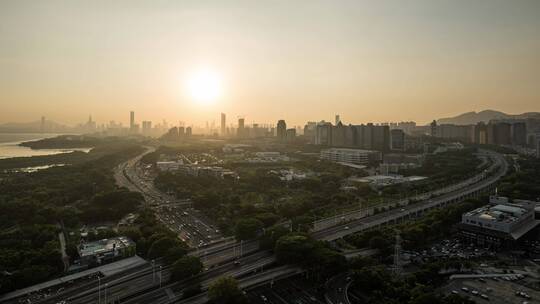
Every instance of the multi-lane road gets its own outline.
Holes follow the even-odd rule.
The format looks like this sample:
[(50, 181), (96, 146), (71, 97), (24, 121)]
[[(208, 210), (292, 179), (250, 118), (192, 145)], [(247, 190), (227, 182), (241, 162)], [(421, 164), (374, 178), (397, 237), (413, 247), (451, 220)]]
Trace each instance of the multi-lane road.
[(189, 199), (179, 200), (173, 196), (163, 192), (155, 187), (152, 178), (149, 177), (149, 171), (140, 163), (141, 157), (156, 150), (152, 147), (146, 147), (146, 151), (140, 155), (122, 164), (115, 168), (114, 175), (117, 185), (142, 194), (147, 205), (154, 210), (157, 217), (164, 224), (172, 231), (176, 232), (180, 238), (194, 248), (221, 241), (223, 238), (219, 230), (216, 225), (198, 211), (190, 207), (191, 204)]
[[(239, 279), (242, 287), (248, 287), (281, 277), (297, 273), (302, 270), (292, 266), (286, 266), (279, 268), (271, 268), (275, 261), (275, 257), (271, 253), (259, 250), (257, 242), (253, 241), (240, 244), (232, 240), (223, 241), (205, 245), (189, 253), (200, 256), (205, 265), (205, 271), (197, 277), (203, 288), (207, 288), (212, 281), (221, 276), (229, 275)], [(431, 199), (356, 220), (311, 233), (315, 238), (325, 240), (334, 240), (355, 232), (419, 215), (424, 211), (462, 200), (467, 197), (478, 194), (490, 188), (506, 173), (507, 164), (504, 158), (499, 154), (490, 152), (489, 155), (492, 160), (491, 172), (486, 178), (455, 191)], [(105, 284), (107, 284), (108, 299), (119, 299), (123, 303), (169, 303), (178, 302), (182, 297), (182, 290), (186, 287), (186, 282), (167, 283), (170, 276), (170, 266), (158, 262), (153, 266), (148, 264), (145, 268), (125, 273), (123, 277), (110, 279), (104, 278), (100, 283), (100, 293), (104, 292)], [(160, 203), (167, 204), (175, 199), (154, 188), (149, 182), (140, 178), (136, 168), (143, 154), (120, 166), (115, 173), (119, 185), (124, 186), (131, 190), (141, 192), (147, 201), (154, 205), (159, 210)], [(69, 303), (96, 303), (98, 291), (97, 281), (84, 288), (61, 295), (42, 303), (56, 303), (60, 300), (65, 300)], [(204, 294), (203, 295), (182, 301), (182, 303), (202, 303), (206, 299)], [(201, 233), (208, 233), (206, 226), (200, 225), (189, 229), (204, 229)], [(145, 154), (154, 150), (149, 148)], [(176, 221), (168, 226), (177, 225)], [(161, 276), (161, 288), (159, 279)]]
[(318, 239), (329, 241), (338, 239), (350, 234), (390, 223), (394, 223), (402, 220), (419, 216), (426, 211), (453, 203), (459, 202), (472, 197), (477, 197), (493, 188), (497, 181), (506, 174), (508, 168), (508, 164), (503, 156), (494, 152), (487, 152), (492, 160), (492, 164), (483, 179), (479, 179), (478, 182), (474, 183), (455, 191), (420, 202), (376, 214), (346, 223), (342, 223), (332, 227), (312, 233), (312, 236)]

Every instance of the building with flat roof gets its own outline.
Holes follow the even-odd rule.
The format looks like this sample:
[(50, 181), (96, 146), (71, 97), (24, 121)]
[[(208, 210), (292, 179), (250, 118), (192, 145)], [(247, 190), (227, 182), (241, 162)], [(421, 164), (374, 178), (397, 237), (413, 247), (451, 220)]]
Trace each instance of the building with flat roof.
[(131, 256), (134, 256), (136, 252), (136, 244), (130, 239), (124, 236), (123, 236), (100, 240), (92, 242), (83, 243), (77, 247), (81, 262), (81, 264), (92, 265), (104, 264), (112, 261)]
[(508, 247), (528, 232), (537, 226), (540, 222), (535, 217), (535, 212), (536, 202), (520, 200), (515, 200), (511, 203), (509, 198), (504, 197), (492, 196), (489, 204), (463, 214), (461, 223), (459, 225), (462, 236), (472, 242), (483, 246), (502, 247)]
[(326, 160), (334, 162), (350, 163), (355, 164), (360, 164), (364, 165), (369, 163), (371, 161), (381, 161), (381, 152), (375, 151), (358, 149), (340, 148), (331, 148), (329, 149), (325, 149), (320, 151), (320, 158)]

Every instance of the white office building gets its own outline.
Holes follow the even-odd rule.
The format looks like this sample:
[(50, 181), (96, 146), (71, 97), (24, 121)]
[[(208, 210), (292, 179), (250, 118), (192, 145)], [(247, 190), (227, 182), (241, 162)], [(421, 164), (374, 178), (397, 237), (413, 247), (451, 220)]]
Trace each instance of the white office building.
[(381, 160), (381, 153), (377, 151), (366, 150), (360, 149), (338, 148), (331, 148), (322, 150), (321, 149), (320, 156), (321, 159), (328, 160), (333, 162), (344, 163), (361, 164), (363, 165), (368, 164), (370, 160)]

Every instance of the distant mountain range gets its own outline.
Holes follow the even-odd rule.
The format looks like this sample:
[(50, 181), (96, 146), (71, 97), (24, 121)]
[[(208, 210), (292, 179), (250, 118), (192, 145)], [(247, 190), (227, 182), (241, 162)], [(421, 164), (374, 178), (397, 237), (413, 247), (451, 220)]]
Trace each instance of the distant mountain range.
[(479, 122), (483, 122), (487, 123), (491, 120), (498, 119), (524, 119), (531, 118), (540, 119), (540, 112), (530, 112), (519, 114), (507, 114), (503, 112), (491, 110), (486, 110), (479, 112), (470, 112), (464, 113), (454, 117), (438, 119), (437, 122), (439, 124), (447, 124), (466, 125), (475, 124)]

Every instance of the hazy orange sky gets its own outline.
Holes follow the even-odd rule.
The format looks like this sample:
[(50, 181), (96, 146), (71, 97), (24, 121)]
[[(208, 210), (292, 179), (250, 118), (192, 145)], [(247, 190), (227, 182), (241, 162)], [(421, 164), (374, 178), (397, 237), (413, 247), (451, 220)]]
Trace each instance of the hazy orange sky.
[[(333, 120), (334, 114), (339, 113), (345, 122), (390, 121), (414, 120), (420, 123), (473, 110), (493, 109), (513, 113), (540, 111), (540, 1), (455, 0), (397, 1), (252, 1), (156, 1), (39, 1), (0, 1), (0, 122), (37, 120), (42, 114), (52, 120), (70, 124), (86, 120), (90, 113), (99, 123), (113, 120), (127, 122), (129, 110), (135, 110), (137, 120), (201, 123), (219, 120), (219, 112), (227, 112), (229, 123), (239, 115), (245, 116), (247, 122), (274, 122), (282, 117), (290, 124), (303, 124), (308, 120)], [(184, 93), (186, 76), (201, 68), (212, 69), (222, 78), (223, 95), (211, 106), (199, 105)]]

